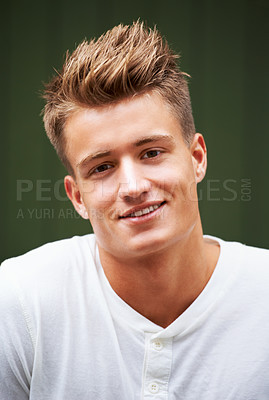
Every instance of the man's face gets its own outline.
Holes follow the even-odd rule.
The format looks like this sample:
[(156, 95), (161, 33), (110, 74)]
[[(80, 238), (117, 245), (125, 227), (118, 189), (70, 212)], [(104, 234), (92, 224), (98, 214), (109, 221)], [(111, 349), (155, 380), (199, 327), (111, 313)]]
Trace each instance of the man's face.
[(190, 148), (184, 142), (178, 120), (173, 116), (162, 99), (156, 95), (145, 95), (122, 101), (117, 104), (94, 109), (87, 108), (79, 110), (68, 119), (65, 130), (67, 142), (67, 156), (75, 172), (75, 179), (69, 176), (65, 178), (66, 191), (78, 212), (85, 218), (89, 218), (96, 236), (98, 244), (106, 253), (119, 259), (144, 256), (170, 246), (192, 234), (199, 220), (199, 216), (196, 191), (196, 184), (203, 178), (206, 167), (206, 151), (202, 135), (196, 134)]

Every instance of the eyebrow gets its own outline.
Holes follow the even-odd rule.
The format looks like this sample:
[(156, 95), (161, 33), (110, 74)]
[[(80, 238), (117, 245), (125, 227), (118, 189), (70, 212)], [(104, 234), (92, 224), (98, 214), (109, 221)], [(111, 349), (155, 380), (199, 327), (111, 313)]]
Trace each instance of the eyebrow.
[(111, 151), (109, 150), (105, 150), (107, 151), (101, 151), (91, 154), (87, 156), (76, 165), (77, 168), (80, 168), (89, 163), (90, 161), (101, 158), (111, 155)]
[(173, 137), (173, 136), (166, 134), (162, 134), (160, 135), (156, 135), (143, 137), (136, 142), (134, 144), (135, 147), (138, 147), (148, 143), (153, 143), (159, 141), (164, 140), (170, 143), (171, 144), (175, 144), (175, 140)]
[[(175, 144), (175, 140), (172, 135), (165, 134), (162, 134), (158, 135), (146, 136), (141, 138), (132, 144), (135, 147), (139, 147), (144, 145), (145, 144), (150, 143), (154, 143), (160, 141), (165, 141), (170, 143), (171, 144)], [(105, 150), (99, 151), (95, 153), (90, 154), (80, 161), (75, 167), (80, 168), (87, 164), (91, 161), (105, 157), (110, 156), (112, 152), (112, 150), (107, 149), (109, 150)]]

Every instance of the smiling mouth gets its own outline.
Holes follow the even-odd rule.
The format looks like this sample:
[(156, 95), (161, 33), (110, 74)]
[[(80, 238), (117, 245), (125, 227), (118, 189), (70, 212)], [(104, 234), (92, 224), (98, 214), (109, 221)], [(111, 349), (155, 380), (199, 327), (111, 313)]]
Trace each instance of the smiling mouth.
[(137, 211), (129, 214), (125, 216), (121, 216), (118, 218), (127, 218), (140, 217), (151, 213), (159, 208), (164, 204), (165, 204), (165, 201), (159, 204), (156, 204)]

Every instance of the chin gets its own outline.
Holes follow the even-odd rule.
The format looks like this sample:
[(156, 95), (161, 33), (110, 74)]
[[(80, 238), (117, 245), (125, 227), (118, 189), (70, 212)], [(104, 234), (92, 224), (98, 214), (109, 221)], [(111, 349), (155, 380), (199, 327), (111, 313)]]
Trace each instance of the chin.
[(125, 254), (129, 257), (137, 257), (146, 256), (151, 254), (155, 254), (164, 250), (172, 245), (175, 241), (173, 236), (159, 233), (159, 234), (152, 235), (152, 234), (148, 235), (142, 234), (144, 235), (137, 235), (129, 240), (128, 242), (125, 241), (124, 245), (121, 252), (121, 255)]
[(129, 251), (134, 256), (140, 256), (145, 255), (155, 254), (171, 249), (175, 246), (179, 246), (185, 244), (188, 239), (192, 234), (196, 225), (195, 223), (181, 230), (177, 229), (173, 231), (164, 229), (164, 230), (157, 232), (153, 235), (151, 231), (151, 235), (142, 234), (144, 235), (137, 235), (125, 244), (123, 251)]

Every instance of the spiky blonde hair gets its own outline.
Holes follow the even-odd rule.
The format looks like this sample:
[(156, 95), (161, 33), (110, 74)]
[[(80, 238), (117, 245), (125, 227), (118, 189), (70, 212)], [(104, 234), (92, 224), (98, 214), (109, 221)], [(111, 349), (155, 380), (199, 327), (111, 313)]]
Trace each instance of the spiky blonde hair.
[(186, 143), (190, 143), (195, 130), (188, 87), (185, 73), (180, 70), (177, 64), (178, 55), (173, 52), (157, 30), (146, 27), (143, 22), (137, 21), (130, 25), (119, 25), (108, 31), (96, 40), (84, 41), (79, 45), (71, 55), (67, 52), (66, 59), (61, 72), (56, 75), (49, 83), (45, 85), (44, 96), (46, 103), (43, 112), (43, 118), (46, 132), (58, 155), (69, 172), (73, 174), (72, 168), (66, 156), (65, 147), (64, 126), (69, 116), (76, 110), (83, 107), (99, 107), (114, 103), (129, 97), (149, 92), (159, 93), (173, 113), (179, 120)]

